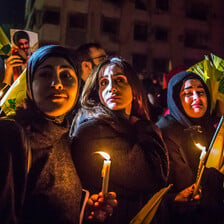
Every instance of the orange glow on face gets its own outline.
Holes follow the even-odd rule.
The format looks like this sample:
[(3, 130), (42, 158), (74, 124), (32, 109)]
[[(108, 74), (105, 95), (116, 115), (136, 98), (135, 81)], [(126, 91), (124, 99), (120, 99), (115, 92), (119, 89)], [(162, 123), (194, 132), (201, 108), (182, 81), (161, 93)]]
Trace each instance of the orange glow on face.
[(102, 151), (98, 151), (94, 153), (99, 154), (106, 160), (110, 160), (110, 155), (107, 153)]

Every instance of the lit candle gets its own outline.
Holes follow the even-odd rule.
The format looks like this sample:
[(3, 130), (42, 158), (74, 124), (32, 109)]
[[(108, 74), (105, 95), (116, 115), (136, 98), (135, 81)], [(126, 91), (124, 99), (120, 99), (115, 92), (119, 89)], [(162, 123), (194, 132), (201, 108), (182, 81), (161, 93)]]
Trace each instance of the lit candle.
[(201, 180), (202, 174), (204, 170), (205, 166), (204, 165), (205, 160), (204, 162), (206, 155), (206, 147), (201, 145), (200, 143), (197, 143), (195, 144), (197, 148), (201, 150), (200, 159), (198, 169), (196, 180), (195, 186), (193, 194), (194, 197), (198, 192)]
[(110, 172), (110, 168), (111, 164), (110, 155), (104, 152), (98, 151), (99, 152), (94, 152), (100, 154), (104, 159), (104, 161), (102, 171), (102, 179), (103, 177), (102, 184), (102, 193), (105, 194), (108, 192), (109, 176)]
[(198, 169), (197, 178), (197, 180), (199, 176), (201, 171), (202, 167), (203, 166), (206, 153), (206, 147), (201, 145), (200, 143), (197, 143), (195, 144), (197, 148), (201, 150), (200, 159)]

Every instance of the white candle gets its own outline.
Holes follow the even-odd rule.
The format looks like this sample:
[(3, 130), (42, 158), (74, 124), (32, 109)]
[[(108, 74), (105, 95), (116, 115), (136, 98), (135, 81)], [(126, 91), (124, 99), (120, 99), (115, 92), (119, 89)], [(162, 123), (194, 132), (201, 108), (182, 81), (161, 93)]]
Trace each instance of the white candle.
[(195, 143), (196, 147), (200, 149), (201, 151), (199, 164), (198, 169), (196, 180), (195, 186), (193, 194), (194, 197), (198, 192), (201, 180), (203, 171), (204, 171), (205, 165), (204, 167), (204, 162), (206, 155), (206, 147), (201, 145), (200, 143), (196, 143), (196, 145)]
[(203, 165), (204, 165), (204, 161), (206, 153), (206, 147), (201, 145), (200, 143), (197, 143), (195, 144), (197, 148), (201, 150), (200, 159), (198, 169), (196, 180), (198, 179)]
[(102, 193), (105, 194), (108, 192), (109, 179), (110, 171), (111, 164), (110, 155), (104, 152), (99, 152), (101, 151), (97, 152), (95, 152), (101, 155), (102, 157), (103, 155), (104, 161), (102, 171), (102, 179), (103, 177), (102, 184)]
[(103, 179), (102, 184), (102, 193), (104, 194), (108, 192), (109, 177), (111, 162), (110, 160), (104, 160), (104, 162), (102, 170), (102, 175)]

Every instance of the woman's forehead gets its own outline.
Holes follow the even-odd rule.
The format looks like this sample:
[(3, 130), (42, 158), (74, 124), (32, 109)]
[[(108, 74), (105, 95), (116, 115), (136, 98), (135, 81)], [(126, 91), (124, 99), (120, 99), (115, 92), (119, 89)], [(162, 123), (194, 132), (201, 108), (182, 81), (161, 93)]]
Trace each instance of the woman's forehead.
[(193, 88), (204, 88), (200, 80), (196, 79), (189, 79), (185, 81), (184, 81), (182, 85), (182, 89), (181, 87), (182, 90)]
[(104, 65), (99, 73), (99, 78), (104, 77), (102, 76), (106, 76), (110, 74), (116, 74), (120, 73), (118, 74), (122, 73), (123, 75), (123, 69), (119, 66), (116, 64), (113, 63), (111, 64)]

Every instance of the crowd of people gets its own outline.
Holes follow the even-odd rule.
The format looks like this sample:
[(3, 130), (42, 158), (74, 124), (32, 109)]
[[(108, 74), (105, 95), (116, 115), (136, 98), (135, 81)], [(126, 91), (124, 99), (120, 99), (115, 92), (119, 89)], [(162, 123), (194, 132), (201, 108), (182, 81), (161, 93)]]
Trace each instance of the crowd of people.
[[(224, 223), (224, 174), (215, 168), (205, 168), (198, 191), (195, 191), (201, 152), (194, 143), (200, 142), (207, 150), (215, 132), (218, 119), (217, 114), (211, 112), (211, 98), (207, 85), (199, 75), (185, 71), (175, 74), (169, 81), (165, 100), (161, 87), (150, 82), (142, 83), (132, 65), (120, 56), (108, 56), (105, 49), (99, 43), (86, 43), (74, 50), (57, 45), (48, 45), (41, 47), (30, 55), (29, 40), (24, 33), (19, 33), (16, 42), (21, 46), (20, 51), (24, 50), (26, 58), (18, 51), (6, 60), (5, 76), (2, 82), (10, 85), (19, 76), (17, 67), (26, 67), (26, 97), (22, 105), (17, 107), (15, 115), (0, 117), (0, 140), (1, 144), (0, 171), (0, 223), (75, 223), (99, 223), (128, 224), (157, 192), (171, 184), (172, 188), (163, 197), (151, 221), (156, 224), (197, 223)], [(109, 192), (101, 192), (102, 182), (101, 172), (103, 161), (101, 157), (96, 155), (95, 151), (104, 151), (110, 155), (111, 163), (109, 178)], [(164, 104), (170, 112), (164, 116)]]

